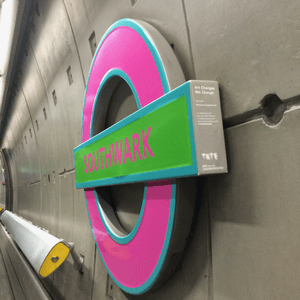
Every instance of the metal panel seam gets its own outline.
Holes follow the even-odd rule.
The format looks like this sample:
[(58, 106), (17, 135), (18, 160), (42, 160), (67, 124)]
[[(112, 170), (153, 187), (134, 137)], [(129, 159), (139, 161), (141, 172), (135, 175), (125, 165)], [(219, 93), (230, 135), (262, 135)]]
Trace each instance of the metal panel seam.
[(187, 32), (188, 43), (192, 66), (192, 68), (193, 78), (188, 78), (189, 80), (192, 79), (196, 79), (196, 77), (194, 61), (192, 47), (190, 31), (188, 22), (186, 9), (185, 4), (185, 0), (182, 0), (182, 5), (184, 17), (185, 22), (186, 26)]
[(62, 0), (68, 19), (72, 34), (74, 41), (75, 46), (78, 57), (79, 62), (81, 70), (82, 77), (83, 79), (84, 87), (86, 87), (86, 81), (84, 75), (82, 64), (78, 48), (75, 35), (74, 32), (69, 15), (67, 8), (65, 4), (65, 2), (66, 1)]
[[(42, 179), (41, 169), (40, 154), (38, 145), (36, 131), (33, 122), (32, 114), (31, 113), (26, 96), (24, 92), (21, 84), (20, 83), (20, 88), (22, 93), (23, 93), (24, 98), (29, 114), (33, 130), (33, 133), (35, 137), (35, 141), (37, 152), (39, 168), (40, 178), (40, 183)], [(43, 195), (42, 192), (42, 185), (40, 189), (40, 194), (41, 200), (40, 205), (42, 202)], [(41, 214), (39, 217), (40, 221), (41, 219)]]

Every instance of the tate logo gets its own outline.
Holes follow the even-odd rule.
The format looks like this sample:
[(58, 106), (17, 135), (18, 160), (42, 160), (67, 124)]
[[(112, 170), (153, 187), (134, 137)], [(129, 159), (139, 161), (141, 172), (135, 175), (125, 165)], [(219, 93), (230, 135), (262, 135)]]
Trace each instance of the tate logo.
[(204, 160), (218, 160), (218, 153), (202, 153), (202, 156)]

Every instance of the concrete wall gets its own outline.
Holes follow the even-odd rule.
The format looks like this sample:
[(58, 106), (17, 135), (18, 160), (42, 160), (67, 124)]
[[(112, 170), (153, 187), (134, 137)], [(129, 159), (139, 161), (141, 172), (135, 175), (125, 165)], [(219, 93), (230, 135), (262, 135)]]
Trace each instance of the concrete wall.
[[(221, 88), (223, 115), (225, 119), (241, 115), (242, 125), (228, 127), (225, 131), (230, 174), (199, 178), (196, 217), (192, 235), (180, 268), (165, 285), (152, 294), (139, 297), (143, 299), (227, 300), (244, 299), (298, 299), (300, 292), (298, 271), (300, 263), (299, 249), (299, 167), (299, 110), (291, 109), (285, 113), (280, 123), (272, 127), (265, 125), (260, 118), (249, 123), (243, 114), (257, 108), (266, 94), (275, 93), (283, 100), (300, 94), (300, 21), (299, 16), (300, 2), (296, 0), (282, 1), (263, 0), (256, 2), (230, 0), (226, 1), (167, 0), (163, 1), (129, 0), (118, 1), (74, 0), (41, 0), (34, 5), (25, 57), (20, 70), (16, 93), (2, 147), (12, 149), (11, 163), (14, 193), (14, 211), (57, 236), (75, 243), (76, 250), (85, 257), (84, 275), (74, 271), (70, 259), (56, 272), (43, 282), (53, 299), (111, 299), (107, 293), (108, 277), (95, 246), (86, 210), (83, 190), (75, 190), (74, 175), (73, 148), (79, 144), (82, 108), (85, 86), (93, 55), (90, 48), (89, 38), (94, 31), (97, 43), (110, 25), (119, 19), (126, 17), (144, 20), (158, 29), (172, 46), (187, 79), (218, 80)], [(113, 299), (134, 298), (123, 294), (113, 282)], [(67, 73), (70, 66), (74, 83), (69, 84)], [(0, 204), (5, 201), (1, 192)]]

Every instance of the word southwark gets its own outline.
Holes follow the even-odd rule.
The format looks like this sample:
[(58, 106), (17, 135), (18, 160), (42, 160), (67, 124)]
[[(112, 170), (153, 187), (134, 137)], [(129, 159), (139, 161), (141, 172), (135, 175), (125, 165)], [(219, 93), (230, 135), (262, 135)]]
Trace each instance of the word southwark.
[[(84, 163), (86, 167), (85, 173), (91, 172), (110, 167), (119, 165), (128, 163), (128, 161), (135, 162), (139, 157), (139, 160), (147, 159), (147, 152), (149, 153), (150, 157), (154, 157), (154, 154), (151, 149), (148, 143), (148, 139), (151, 131), (151, 127), (148, 127), (146, 135), (143, 129), (141, 139), (139, 133), (134, 133), (131, 138), (126, 137), (118, 142), (110, 144), (84, 156)], [(142, 152), (141, 154), (140, 147), (142, 143)]]

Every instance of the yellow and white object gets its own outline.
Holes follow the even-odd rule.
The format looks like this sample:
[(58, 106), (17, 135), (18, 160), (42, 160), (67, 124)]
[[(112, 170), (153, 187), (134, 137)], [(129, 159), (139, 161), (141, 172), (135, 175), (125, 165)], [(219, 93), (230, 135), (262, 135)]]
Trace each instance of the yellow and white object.
[(46, 277), (58, 268), (65, 260), (70, 252), (70, 248), (61, 240), (41, 229), (33, 225), (14, 214), (5, 210), (1, 215), (0, 219), (13, 239), (19, 247), (36, 272), (42, 277)]

